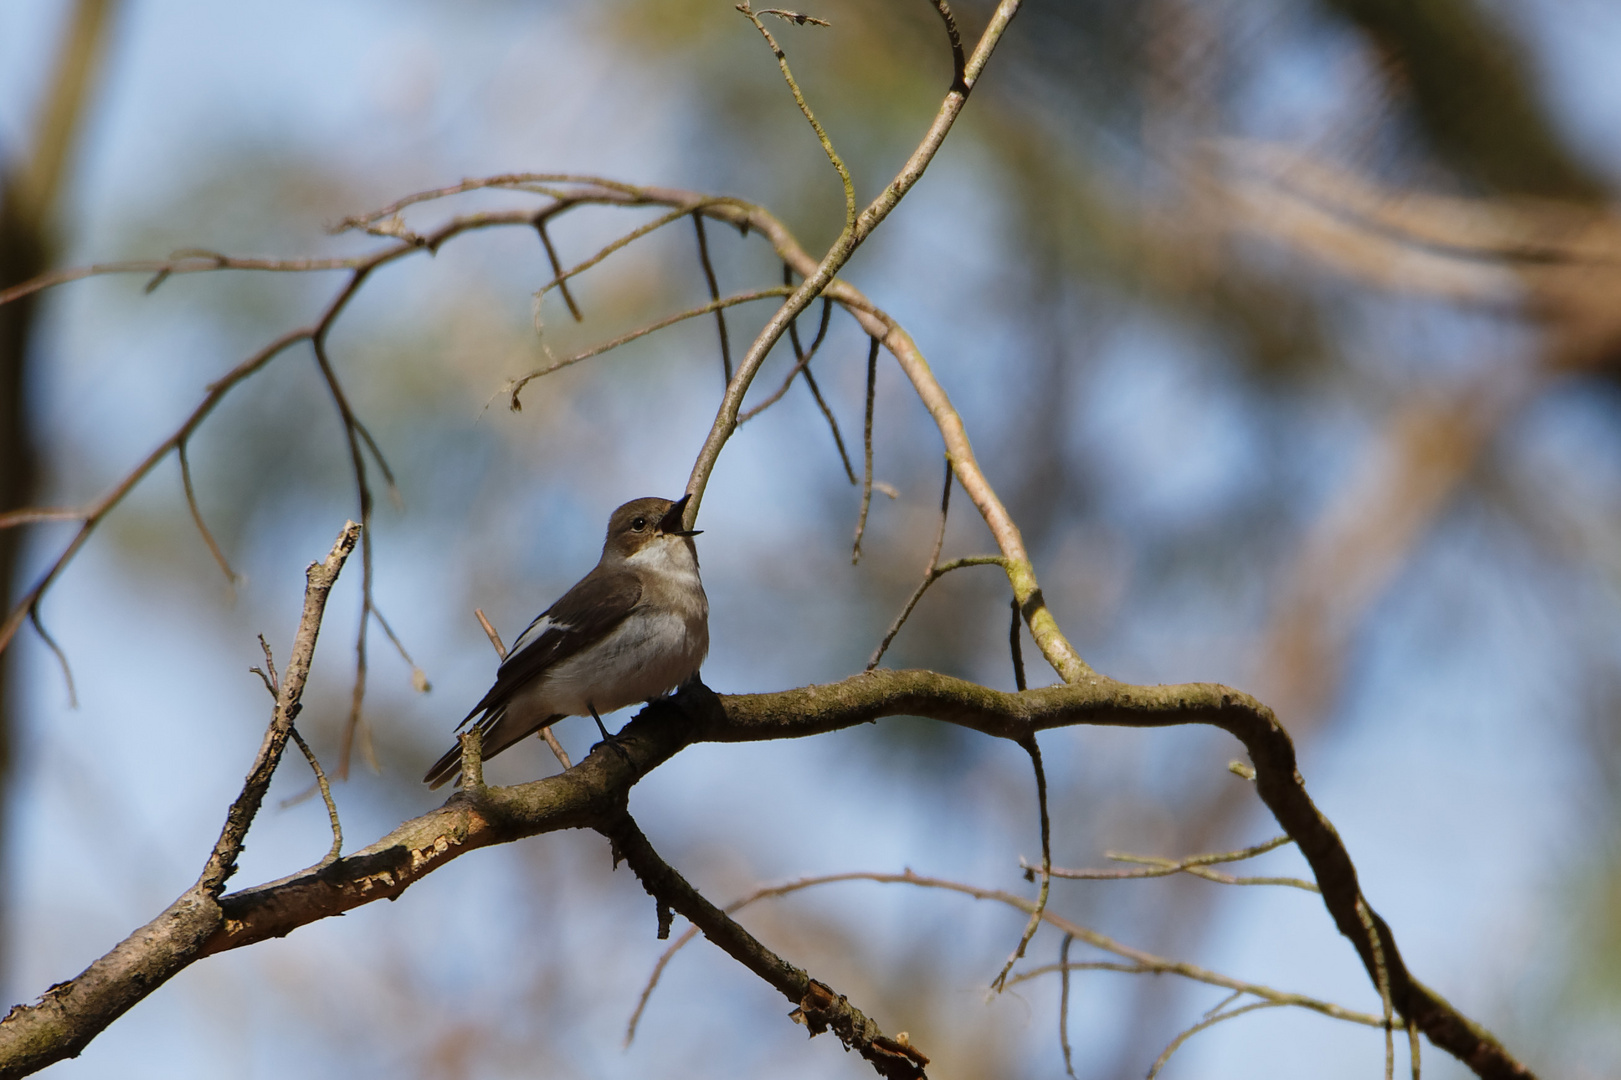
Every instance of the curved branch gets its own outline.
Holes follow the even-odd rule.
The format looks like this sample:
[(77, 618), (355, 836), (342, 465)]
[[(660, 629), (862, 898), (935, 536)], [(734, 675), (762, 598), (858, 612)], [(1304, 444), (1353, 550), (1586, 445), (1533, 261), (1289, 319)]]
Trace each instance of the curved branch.
[[(770, 693), (718, 697), (701, 688), (644, 709), (617, 738), (624, 757), (599, 747), (574, 769), (524, 785), (454, 795), (444, 806), (408, 822), (352, 856), (220, 899), (221, 920), (203, 927), (181, 901), (78, 978), (53, 990), (40, 1005), (16, 1008), (0, 1025), (0, 1080), (19, 1075), (74, 1052), (89, 1039), (70, 1043), (68, 1030), (102, 1029), (129, 1006), (106, 1012), (106, 998), (79, 989), (116, 955), (125, 978), (156, 979), (143, 993), (201, 957), (289, 933), (299, 926), (402, 893), (412, 883), (469, 850), (562, 829), (607, 826), (620, 817), (629, 787), (682, 749), (696, 742), (742, 742), (811, 736), (902, 714), (930, 718), (1018, 742), (1048, 729), (1081, 724), (1151, 728), (1200, 723), (1220, 728), (1243, 742), (1255, 767), (1257, 792), (1309, 862), (1334, 922), (1356, 947), (1372, 979), (1376, 968), (1370, 938), (1380, 942), (1393, 1007), (1439, 1046), (1458, 1057), (1484, 1078), (1521, 1078), (1533, 1075), (1485, 1030), (1466, 1018), (1408, 972), (1388, 926), (1366, 906), (1350, 856), (1334, 828), (1309, 797), (1288, 735), (1267, 707), (1240, 691), (1214, 684), (1134, 686), (1104, 679), (1008, 694), (934, 672), (878, 670), (829, 684)], [(1365, 909), (1374, 933), (1365, 928), (1358, 907)], [(17, 1060), (36, 1062), (19, 1071)]]
[[(709, 435), (696, 460), (686, 489), (692, 497), (684, 516), (688, 527), (694, 522), (711, 473), (724, 446), (736, 428), (743, 397), (763, 361), (791, 323), (829, 285), (854, 252), (921, 177), (948, 134), (992, 52), (1021, 4), (1021, 0), (1001, 0), (967, 63), (960, 86), (954, 85), (944, 98), (927, 133), (897, 175), (841, 234), (821, 260), (809, 266), (810, 258), (789, 259), (782, 245), (774, 245), (804, 278), (799, 287), (772, 317), (751, 345), (725, 395)], [(709, 216), (743, 213), (745, 221), (753, 223), (752, 209), (714, 206), (703, 208)], [(793, 250), (803, 257), (805, 252), (793, 243)], [(787, 235), (778, 223), (778, 235)]]

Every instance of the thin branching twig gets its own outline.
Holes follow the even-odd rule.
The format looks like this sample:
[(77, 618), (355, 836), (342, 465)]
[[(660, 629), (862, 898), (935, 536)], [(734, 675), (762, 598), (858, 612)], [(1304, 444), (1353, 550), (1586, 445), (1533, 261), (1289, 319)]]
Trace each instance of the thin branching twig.
[(65, 652), (50, 633), (46, 629), (38, 609), (37, 599), (27, 610), (28, 617), (35, 632), (55, 657), (61, 669), (65, 683), (70, 708), (77, 708), (76, 686), (69, 660)]
[(789, 322), (789, 333), (797, 357), (796, 362), (777, 389), (762, 401), (739, 414), (738, 419), (739, 427), (777, 403), (787, 392), (795, 379), (815, 355), (828, 329), (832, 306), (831, 301), (824, 297), (818, 331), (808, 351), (801, 348), (797, 333), (797, 320)]
[(563, 275), (563, 268), (547, 229), (548, 214), (543, 212), (535, 217), (535, 228), (543, 245), (555, 279), (559, 279), (559, 291), (572, 317), (577, 323), (583, 321), (582, 314)]
[[(1008, 987), (1049, 974), (1087, 970), (1112, 971), (1133, 974), (1171, 974), (1194, 981), (1250, 995), (1272, 1003), (1302, 1008), (1333, 1018), (1375, 1028), (1383, 1026), (1379, 1017), (1323, 1000), (1279, 990), (1265, 985), (1239, 980), (1193, 964), (1171, 960), (1122, 943), (1046, 909), (1041, 919), (1070, 937), (1125, 959), (1126, 963), (1103, 961), (1065, 962), (1031, 969), (1009, 976)], [(902, 884), (959, 893), (977, 899), (995, 901), (1028, 913), (1035, 909), (1035, 902), (1002, 890), (986, 889), (946, 879), (927, 877), (908, 870), (898, 873), (856, 871), (815, 876), (757, 888), (723, 909), (729, 915), (761, 900), (781, 897), (822, 885), (861, 881), (883, 884)], [(691, 927), (665, 949), (642, 993), (627, 1029), (627, 1045), (632, 1038), (654, 986), (674, 956), (698, 934)]]
[(1051, 844), (1046, 775), (1038, 742), (1033, 735), (1026, 740), (1021, 740), (1021, 745), (1030, 756), (1035, 776), (1039, 812), (1042, 865), (1037, 899), (1031, 910), (1029, 919), (1015, 948), (996, 977), (991, 981), (991, 988), (999, 992), (1005, 988), (1007, 978), (1013, 967), (1024, 954), (1040, 925), (1049, 899), (1051, 878)]
[[(1262, 843), (1237, 851), (1193, 856), (1179, 860), (1111, 851), (1104, 854), (1112, 860), (1148, 865), (1146, 869), (1082, 869), (1052, 868), (1051, 873), (1054, 878), (1077, 880), (1122, 880), (1154, 878), (1186, 873), (1219, 883), (1233, 885), (1272, 885), (1292, 887), (1319, 894), (1321, 889), (1313, 882), (1291, 877), (1229, 875), (1210, 869), (1210, 865), (1252, 858), (1293, 842), (1289, 835), (1285, 834)], [(1025, 866), (1028, 878), (1035, 868)]]
[(853, 485), (859, 482), (854, 470), (837, 422), (830, 407), (824, 398), (809, 367), (803, 367), (803, 377), (830, 428), (839, 456), (849, 482)]
[(943, 546), (948, 517), (953, 478), (951, 462), (947, 456), (944, 482), (941, 499), (939, 524), (923, 578), (869, 660), (865, 670), (870, 671), (875, 668), (927, 589), (943, 572), (939, 564), (939, 557)]
[(297, 730), (295, 725), (289, 728), (289, 734), (301, 751), (315, 774), (316, 783), (325, 803), (333, 836), (332, 846), (319, 865), (327, 865), (335, 861), (340, 857), (342, 849), (342, 832), (339, 817), (326, 775), (314, 753)]
[(966, 62), (962, 43), (953, 14), (946, 0), (933, 0), (933, 4), (941, 17), (951, 46), (953, 57), (953, 79), (951, 91), (966, 94), (969, 88), (966, 79)]
[(852, 564), (858, 563), (861, 555), (861, 543), (865, 532), (874, 484), (873, 471), (873, 428), (877, 358), (881, 342), (877, 337), (871, 337), (867, 362), (863, 441), (864, 453), (864, 469), (861, 500), (852, 553)]
[[(1015, 678), (1016, 691), (1022, 692), (1027, 689), (1026, 675), (1022, 653), (1021, 631), (1022, 623), (1020, 606), (1016, 597), (1010, 600), (1012, 615), (1009, 641), (1011, 657)], [(1043, 873), (1051, 874), (1051, 868), (1049, 864)]]
[(809, 25), (826, 28), (831, 26), (831, 22), (802, 13), (779, 9), (762, 9), (756, 13), (762, 15), (771, 15), (800, 26)]
[[(695, 210), (691, 215), (695, 226), (699, 255), (712, 302), (718, 303), (721, 297), (717, 277), (710, 256), (702, 212)], [(723, 367), (724, 383), (729, 386), (732, 378), (732, 364), (728, 331), (723, 308), (717, 306), (715, 310)]]
[(606, 352), (680, 322), (731, 306), (786, 294), (787, 290), (780, 287), (773, 287), (742, 293), (680, 312), (641, 327), (530, 372), (512, 381), (501, 391), (509, 397), (509, 405), (515, 411), (521, 411), (520, 394), (524, 387), (530, 382)]
[(1061, 943), (1059, 953), (1059, 964), (1061, 979), (1059, 1014), (1059, 1036), (1066, 1074), (1071, 1077), (1075, 1077), (1072, 1060), (1072, 1050), (1068, 1035), (1068, 1020), (1070, 993), (1070, 979), (1069, 952), (1075, 936), (1066, 932)]
[(1192, 1036), (1219, 1023), (1256, 1010), (1280, 1007), (1280, 1003), (1269, 1001), (1257, 1001), (1226, 1011), (1208, 1015), (1202, 1020), (1181, 1032), (1171, 1041), (1149, 1069), (1146, 1080), (1153, 1080), (1175, 1052)]
[(235, 585), (238, 579), (222, 550), (206, 524), (196, 498), (187, 453), (187, 443), (183, 439), (176, 448), (186, 500), (194, 522), (206, 544), (229, 584)]

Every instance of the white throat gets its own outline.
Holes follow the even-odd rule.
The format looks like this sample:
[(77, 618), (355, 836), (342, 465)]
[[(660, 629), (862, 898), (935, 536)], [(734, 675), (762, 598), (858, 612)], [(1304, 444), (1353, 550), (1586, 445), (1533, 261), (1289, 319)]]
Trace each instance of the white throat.
[(654, 539), (626, 559), (625, 563), (641, 572), (662, 578), (670, 587), (701, 588), (697, 562), (691, 547), (684, 537), (662, 536)]

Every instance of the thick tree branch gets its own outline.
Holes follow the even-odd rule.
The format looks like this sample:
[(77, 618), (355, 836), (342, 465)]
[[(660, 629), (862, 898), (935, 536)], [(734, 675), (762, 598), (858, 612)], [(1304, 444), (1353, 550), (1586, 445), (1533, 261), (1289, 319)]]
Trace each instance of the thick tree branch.
[[(1376, 962), (1358, 908), (1364, 904), (1353, 862), (1332, 825), (1316, 808), (1297, 769), (1293, 744), (1270, 710), (1247, 694), (1216, 684), (1134, 686), (1101, 679), (1010, 694), (931, 672), (878, 670), (831, 684), (771, 693), (719, 697), (696, 689), (676, 703), (656, 703), (639, 714), (618, 737), (625, 758), (600, 747), (572, 770), (529, 784), (461, 793), (352, 856), (220, 899), (221, 919), (203, 934), (182, 901), (71, 983), (53, 989), (40, 1007), (17, 1010), (0, 1025), (0, 1079), (21, 1075), (76, 1051), (139, 997), (201, 956), (248, 945), (379, 899), (396, 897), (419, 878), (472, 849), (566, 828), (614, 828), (633, 783), (687, 746), (699, 742), (739, 742), (811, 736), (903, 714), (931, 718), (1017, 742), (1043, 730), (1079, 724), (1153, 728), (1195, 723), (1218, 727), (1242, 741), (1255, 767), (1258, 794), (1310, 863), (1330, 913), (1374, 977)], [(1394, 1008), (1440, 1046), (1489, 1079), (1532, 1075), (1489, 1034), (1411, 976), (1386, 925), (1368, 909), (1380, 943)], [(116, 1009), (105, 996), (79, 992), (81, 981), (104, 987), (109, 977), (140, 981), (140, 993)], [(48, 1032), (28, 1019), (48, 1004), (60, 1022)]]

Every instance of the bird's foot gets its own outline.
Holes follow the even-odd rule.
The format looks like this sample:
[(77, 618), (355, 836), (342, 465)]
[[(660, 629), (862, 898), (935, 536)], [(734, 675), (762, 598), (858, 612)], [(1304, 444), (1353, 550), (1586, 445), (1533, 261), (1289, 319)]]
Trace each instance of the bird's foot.
[(628, 754), (615, 736), (609, 734), (600, 716), (593, 705), (587, 704), (590, 714), (597, 725), (602, 736), (602, 742), (613, 750), (627, 764), (631, 764)]

